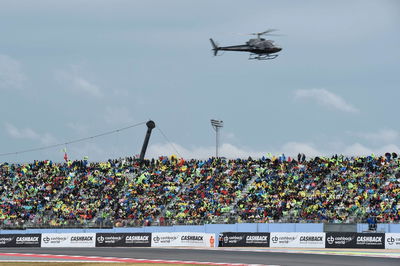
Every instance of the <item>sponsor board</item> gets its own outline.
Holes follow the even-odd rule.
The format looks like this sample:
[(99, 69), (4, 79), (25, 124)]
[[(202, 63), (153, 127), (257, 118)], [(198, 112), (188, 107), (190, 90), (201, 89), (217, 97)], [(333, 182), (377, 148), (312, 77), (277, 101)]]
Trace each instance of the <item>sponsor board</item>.
[(309, 248), (307, 247), (316, 248), (325, 248), (325, 233), (316, 232), (314, 233), (310, 232), (288, 233), (274, 233), (270, 232), (270, 247), (302, 247)]
[(385, 234), (381, 233), (363, 233), (341, 232), (326, 232), (326, 248), (365, 248), (382, 249), (384, 248)]
[(326, 248), (350, 248), (355, 246), (356, 240), (356, 233), (348, 232), (342, 232), (344, 233), (336, 232), (327, 232), (326, 235)]
[(95, 247), (95, 233), (43, 233), (42, 236), (41, 247)]
[(96, 233), (96, 247), (151, 247), (151, 233)]
[(151, 245), (152, 247), (171, 246), (181, 246), (202, 247), (215, 247), (215, 235), (208, 233), (184, 232), (172, 232), (170, 233), (152, 233)]
[(270, 237), (270, 233), (256, 233), (248, 232), (244, 233), (238, 232), (225, 232), (220, 235), (219, 240), (219, 246), (222, 247), (269, 247)]
[(400, 249), (400, 233), (386, 233), (385, 236), (385, 249)]
[(359, 233), (358, 235), (357, 233), (356, 243), (356, 247), (361, 248), (375, 248), (379, 249), (380, 248), (384, 249), (384, 244), (385, 234), (383, 233)]
[(41, 238), (41, 234), (0, 234), (0, 247), (39, 247), (42, 245), (40, 244)]

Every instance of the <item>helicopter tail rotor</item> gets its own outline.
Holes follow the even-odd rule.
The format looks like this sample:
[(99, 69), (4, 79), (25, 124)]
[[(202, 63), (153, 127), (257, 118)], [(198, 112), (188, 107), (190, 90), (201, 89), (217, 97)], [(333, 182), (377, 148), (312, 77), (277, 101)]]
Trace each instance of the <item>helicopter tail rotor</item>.
[(214, 56), (218, 56), (217, 55), (219, 49), (218, 45), (214, 42), (212, 38), (210, 38), (210, 41), (212, 45), (213, 49), (212, 49), (214, 52)]

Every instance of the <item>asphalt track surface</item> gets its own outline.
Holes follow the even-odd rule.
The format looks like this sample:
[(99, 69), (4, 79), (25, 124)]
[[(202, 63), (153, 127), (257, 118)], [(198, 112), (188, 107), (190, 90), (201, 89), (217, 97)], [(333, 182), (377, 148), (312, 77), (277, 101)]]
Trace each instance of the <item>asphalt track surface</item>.
[(381, 265), (389, 266), (393, 265), (400, 266), (400, 258), (384, 258), (356, 256), (334, 255), (306, 254), (271, 252), (241, 251), (186, 249), (160, 248), (20, 248), (16, 249), (10, 248), (1, 248), (0, 252), (7, 253), (13, 252), (18, 253), (46, 254), (63, 255), (71, 255), (109, 257), (144, 259), (173, 260), (206, 262), (229, 263), (254, 264), (295, 266), (324, 265), (340, 266), (349, 265), (372, 266)]

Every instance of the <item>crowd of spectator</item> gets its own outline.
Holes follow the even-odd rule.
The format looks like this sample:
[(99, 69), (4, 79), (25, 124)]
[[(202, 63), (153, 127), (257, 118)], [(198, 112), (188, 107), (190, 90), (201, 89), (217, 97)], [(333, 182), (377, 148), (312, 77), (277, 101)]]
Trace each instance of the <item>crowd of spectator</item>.
[(135, 158), (121, 158), (105, 162), (71, 161), (63, 163), (55, 163), (51, 161), (37, 161), (27, 164), (0, 163), (0, 225), (5, 226), (51, 226), (55, 227), (76, 226), (133, 226), (157, 224), (191, 224), (225, 222), (364, 222), (373, 215), (378, 222), (400, 222), (400, 161), (396, 153), (387, 153), (383, 156), (346, 157), (340, 156), (307, 158), (300, 154), (297, 158), (268, 156), (257, 159), (235, 159), (211, 158), (207, 160), (185, 160), (174, 156), (142, 161)]
[(239, 218), (245, 220), (269, 221), (274, 220), (289, 220), (295, 222), (309, 221), (328, 222), (345, 222), (364, 221), (371, 216), (375, 216), (379, 222), (398, 222), (400, 218), (400, 165), (396, 154), (388, 154), (382, 157), (369, 157), (347, 158), (340, 156), (335, 156), (331, 158), (325, 158), (317, 157), (301, 163), (295, 160), (277, 161), (268, 165), (270, 172), (261, 177), (257, 177), (251, 186), (247, 197), (239, 200), (237, 208)]

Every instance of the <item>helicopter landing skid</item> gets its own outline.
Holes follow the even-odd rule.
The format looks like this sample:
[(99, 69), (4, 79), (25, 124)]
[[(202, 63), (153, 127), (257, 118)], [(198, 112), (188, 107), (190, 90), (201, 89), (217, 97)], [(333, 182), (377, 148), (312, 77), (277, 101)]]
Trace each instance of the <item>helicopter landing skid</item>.
[(274, 59), (279, 56), (278, 55), (262, 54), (250, 54), (249, 56), (249, 60), (267, 60)]

